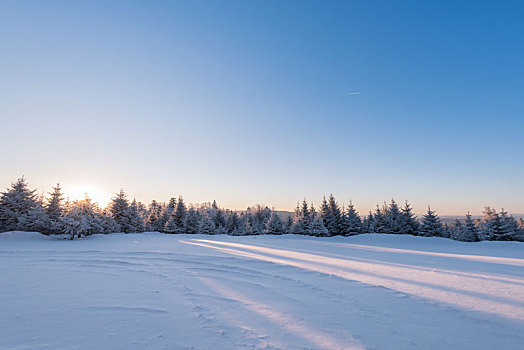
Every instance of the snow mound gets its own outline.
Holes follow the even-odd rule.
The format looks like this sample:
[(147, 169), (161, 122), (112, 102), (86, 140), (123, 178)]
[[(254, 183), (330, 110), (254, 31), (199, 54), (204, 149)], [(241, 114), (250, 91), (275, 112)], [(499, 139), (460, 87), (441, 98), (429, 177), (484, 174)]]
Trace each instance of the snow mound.
[(11, 232), (6, 232), (0, 233), (0, 239), (7, 239), (28, 240), (50, 240), (51, 238), (47, 236), (37, 232), (14, 231), (9, 231)]

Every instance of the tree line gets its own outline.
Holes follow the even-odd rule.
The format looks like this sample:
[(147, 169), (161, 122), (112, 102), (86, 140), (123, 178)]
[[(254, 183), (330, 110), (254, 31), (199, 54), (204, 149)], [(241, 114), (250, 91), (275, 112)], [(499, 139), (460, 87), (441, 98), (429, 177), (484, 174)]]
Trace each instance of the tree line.
[(58, 183), (47, 196), (38, 196), (35, 190), (29, 189), (26, 179), (22, 177), (11, 184), (10, 188), (0, 194), (0, 232), (13, 231), (34, 231), (50, 235), (60, 235), (72, 239), (83, 237), (97, 233), (135, 233), (153, 231), (175, 234), (211, 234), (248, 235), (270, 234), (277, 235), (286, 233), (326, 237), (339, 235), (344, 236), (368, 233), (406, 234), (430, 237), (442, 237), (471, 242), (486, 240), (515, 240), (524, 235), (524, 222), (521, 217), (518, 221), (503, 210), (499, 212), (492, 208), (486, 207), (482, 218), (474, 220), (468, 212), (463, 219), (451, 224), (444, 224), (435, 212), (429, 206), (426, 214), (417, 219), (408, 201), (401, 206), (392, 200), (361, 217), (351, 201), (347, 207), (340, 206), (333, 195), (323, 199), (318, 209), (304, 200), (298, 204), (292, 215), (283, 216), (266, 206), (256, 205), (240, 213), (219, 207), (216, 201), (195, 205), (185, 204), (183, 197), (171, 198), (167, 203), (152, 201), (148, 206), (135, 200), (130, 201), (123, 189), (115, 195), (107, 207), (102, 208), (87, 197), (81, 200), (68, 201)]

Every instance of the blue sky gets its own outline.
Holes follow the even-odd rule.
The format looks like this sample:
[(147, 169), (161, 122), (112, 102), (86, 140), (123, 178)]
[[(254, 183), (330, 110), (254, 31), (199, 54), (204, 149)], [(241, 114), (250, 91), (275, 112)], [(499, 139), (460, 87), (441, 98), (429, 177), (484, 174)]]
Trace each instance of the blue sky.
[(353, 199), (361, 213), (388, 199), (409, 200), (420, 213), (429, 204), (441, 214), (479, 213), (486, 204), (515, 213), (524, 213), (524, 20), (524, 1), (394, 1), (0, 1), (0, 77), (1, 163), (0, 182), (4, 187), (23, 174), (42, 192), (58, 181), (70, 192), (84, 186), (107, 197), (121, 188), (144, 202), (182, 194), (190, 203), (216, 199), (223, 206), (239, 209), (258, 202), (282, 209), (292, 209), (304, 197), (318, 204), (324, 194), (333, 193), (341, 203)]

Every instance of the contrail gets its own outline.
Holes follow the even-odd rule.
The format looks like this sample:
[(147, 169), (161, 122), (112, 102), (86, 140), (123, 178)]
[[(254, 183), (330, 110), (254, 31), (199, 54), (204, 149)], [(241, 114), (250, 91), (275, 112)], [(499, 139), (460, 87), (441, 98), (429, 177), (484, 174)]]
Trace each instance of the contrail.
[(362, 92), (358, 91), (355, 91), (357, 92), (348, 92), (345, 94), (352, 95), (358, 95)]

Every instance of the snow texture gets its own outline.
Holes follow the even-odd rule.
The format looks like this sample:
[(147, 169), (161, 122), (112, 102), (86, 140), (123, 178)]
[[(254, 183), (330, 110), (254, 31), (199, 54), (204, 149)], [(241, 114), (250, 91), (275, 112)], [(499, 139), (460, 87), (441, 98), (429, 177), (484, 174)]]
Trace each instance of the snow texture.
[(166, 235), (157, 233), (96, 235), (74, 241), (53, 239), (36, 233), (9, 232), (0, 234), (0, 323), (0, 349), (407, 349), (522, 349), (524, 339), (524, 244), (517, 242), (490, 242), (464, 243), (445, 239), (379, 234), (324, 238), (297, 236), (247, 236)]

